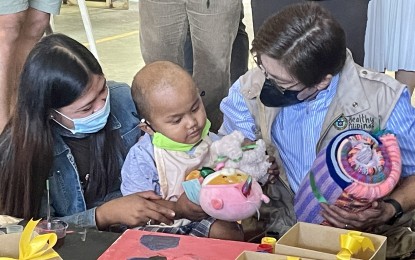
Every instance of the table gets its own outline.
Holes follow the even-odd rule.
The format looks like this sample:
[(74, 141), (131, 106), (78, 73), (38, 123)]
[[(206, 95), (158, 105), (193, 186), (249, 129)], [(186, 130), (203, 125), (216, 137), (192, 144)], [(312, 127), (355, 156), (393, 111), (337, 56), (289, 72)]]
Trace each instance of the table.
[(82, 241), (82, 233), (78, 233), (84, 231), (84, 229), (68, 227), (68, 232), (65, 238), (64, 243), (60, 248), (55, 249), (58, 253), (64, 260), (71, 259), (81, 259), (85, 260), (92, 259), (96, 259), (122, 234), (118, 233), (100, 231), (93, 229), (87, 229), (87, 232), (85, 241)]
[[(55, 249), (62, 259), (66, 260), (75, 259), (98, 259), (102, 260), (123, 259), (132, 259), (135, 257), (144, 257), (163, 256), (169, 259), (192, 259), (209, 260), (213, 259), (234, 260), (243, 250), (256, 251), (258, 244), (242, 242), (176, 235), (135, 230), (128, 230), (121, 234), (113, 232), (99, 231), (95, 229), (87, 229), (86, 241), (82, 241), (84, 229), (69, 226), (63, 245)], [(143, 237), (150, 237), (152, 240), (151, 245), (162, 243), (161, 238), (168, 237), (177, 238), (178, 244), (173, 247), (157, 249), (149, 249), (140, 242)], [(16, 239), (16, 250), (18, 246), (18, 242)]]
[[(234, 260), (244, 251), (256, 251), (258, 244), (234, 241), (221, 240), (217, 239), (197, 237), (152, 232), (129, 229), (123, 233), (119, 239), (99, 257), (99, 260), (128, 259), (150, 259), (156, 257), (169, 260), (176, 259), (187, 259), (210, 260), (214, 259), (227, 260)], [(152, 248), (148, 248), (149, 244)], [(147, 243), (143, 242), (145, 239)]]

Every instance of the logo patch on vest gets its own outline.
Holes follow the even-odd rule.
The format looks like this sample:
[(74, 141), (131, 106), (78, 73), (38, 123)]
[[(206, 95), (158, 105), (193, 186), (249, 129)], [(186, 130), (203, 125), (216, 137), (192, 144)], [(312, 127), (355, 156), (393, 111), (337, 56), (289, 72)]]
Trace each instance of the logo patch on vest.
[(349, 129), (360, 129), (364, 130), (371, 131), (375, 128), (375, 119), (373, 116), (369, 116), (364, 114), (360, 114), (360, 115), (353, 116), (349, 116), (348, 119), (349, 125)]
[(338, 130), (343, 130), (347, 127), (348, 123), (348, 119), (344, 116), (343, 115), (337, 119), (333, 124), (334, 127)]

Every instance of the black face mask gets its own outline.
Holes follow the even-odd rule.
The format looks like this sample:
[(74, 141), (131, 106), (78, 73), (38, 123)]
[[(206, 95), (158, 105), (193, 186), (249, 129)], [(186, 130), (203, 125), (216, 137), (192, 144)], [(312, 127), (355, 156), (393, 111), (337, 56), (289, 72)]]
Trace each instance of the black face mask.
[(273, 85), (269, 79), (266, 79), (260, 94), (260, 99), (263, 104), (268, 107), (285, 107), (304, 102), (304, 100), (300, 100), (297, 98), (298, 94), (303, 90), (297, 91), (289, 90), (285, 90), (283, 94), (282, 92), (278, 90), (276, 86)]

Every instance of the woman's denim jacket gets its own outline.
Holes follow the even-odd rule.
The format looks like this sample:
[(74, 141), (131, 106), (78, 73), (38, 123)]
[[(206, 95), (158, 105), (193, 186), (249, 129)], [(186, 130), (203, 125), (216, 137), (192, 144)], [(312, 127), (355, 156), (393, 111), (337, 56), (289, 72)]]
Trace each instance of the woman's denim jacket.
[[(80, 227), (96, 227), (95, 212), (96, 207), (87, 210), (74, 158), (69, 148), (64, 142), (60, 135), (80, 137), (87, 136), (84, 134), (78, 134), (72, 135), (61, 127), (53, 127), (54, 145), (54, 160), (49, 179), (50, 193), (51, 215), (59, 218)], [(124, 83), (108, 82), (110, 94), (110, 106), (111, 112), (108, 123), (112, 124), (113, 129), (118, 129), (128, 150), (137, 142), (141, 132), (138, 126), (139, 121), (134, 103), (132, 99), (130, 87)], [(47, 208), (46, 210), (47, 201), (45, 193), (42, 200), (41, 216), (46, 216)], [(121, 196), (120, 191), (107, 195), (100, 204), (111, 199)], [(122, 162), (126, 158), (122, 158)]]

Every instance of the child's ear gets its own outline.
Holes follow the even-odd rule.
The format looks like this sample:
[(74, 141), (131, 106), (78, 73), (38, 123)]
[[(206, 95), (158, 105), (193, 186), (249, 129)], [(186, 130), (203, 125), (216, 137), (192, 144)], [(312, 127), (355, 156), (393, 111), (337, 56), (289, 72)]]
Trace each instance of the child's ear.
[(145, 119), (141, 119), (140, 123), (139, 124), (140, 129), (146, 133), (148, 133), (150, 135), (154, 135), (154, 131), (153, 130), (150, 126), (149, 124)]

